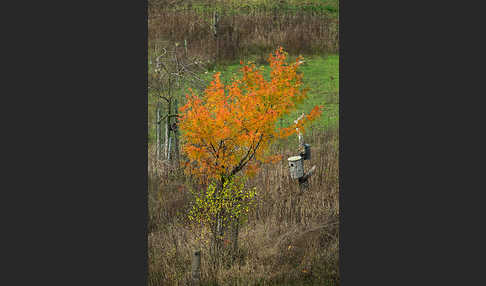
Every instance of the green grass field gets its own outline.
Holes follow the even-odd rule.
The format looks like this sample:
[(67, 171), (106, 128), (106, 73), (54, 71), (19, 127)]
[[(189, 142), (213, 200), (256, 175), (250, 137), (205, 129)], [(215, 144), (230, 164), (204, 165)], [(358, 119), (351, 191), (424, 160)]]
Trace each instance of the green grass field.
[[(304, 76), (303, 80), (306, 87), (310, 89), (308, 93), (308, 99), (294, 112), (282, 119), (283, 123), (288, 124), (294, 120), (303, 112), (307, 113), (316, 105), (324, 105), (324, 111), (321, 117), (315, 123), (318, 127), (329, 128), (337, 127), (339, 119), (339, 55), (329, 55), (327, 56), (320, 56), (306, 57), (305, 62), (300, 69)], [(217, 68), (214, 72), (221, 72), (223, 82), (228, 83), (233, 75), (237, 74), (242, 65), (237, 64)], [(268, 65), (264, 65), (265, 70), (264, 77), (269, 80), (270, 69)], [(295, 57), (289, 60), (293, 61)]]
[[(304, 85), (309, 88), (308, 99), (299, 106), (299, 108), (281, 120), (279, 124), (287, 126), (303, 112), (307, 113), (316, 105), (324, 105), (324, 110), (320, 118), (315, 121), (312, 126), (321, 129), (333, 129), (338, 128), (339, 122), (339, 55), (330, 55), (326, 56), (313, 56), (305, 57), (305, 62), (301, 67), (301, 71), (304, 75)], [(209, 80), (215, 72), (221, 72), (222, 81), (227, 84), (233, 76), (238, 73), (241, 67), (238, 63), (233, 65), (221, 66), (216, 67), (214, 71), (207, 73), (204, 77)], [(155, 105), (155, 101), (153, 96), (149, 95), (149, 139), (151, 142), (155, 138), (154, 134), (155, 130), (154, 124), (152, 124)], [(264, 65), (265, 71), (264, 75), (268, 80), (270, 70), (268, 65)], [(179, 93), (184, 94), (183, 89)]]
[(210, 10), (211, 11), (225, 9), (232, 13), (251, 13), (254, 9), (265, 10), (269, 10), (278, 9), (279, 12), (283, 12), (290, 13), (302, 11), (309, 12), (316, 12), (325, 13), (334, 17), (339, 17), (339, 0), (306, 0), (308, 1), (294, 0), (279, 1), (273, 0), (251, 0), (247, 1), (233, 0), (222, 0), (224, 1), (209, 4), (207, 1), (182, 1), (171, 8), (174, 10), (178, 10), (191, 9), (195, 11), (202, 12)]

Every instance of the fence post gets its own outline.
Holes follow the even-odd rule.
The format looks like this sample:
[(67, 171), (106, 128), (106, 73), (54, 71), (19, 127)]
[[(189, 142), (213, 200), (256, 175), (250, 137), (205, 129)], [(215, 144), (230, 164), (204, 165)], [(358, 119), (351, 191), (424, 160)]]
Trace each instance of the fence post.
[(195, 286), (199, 286), (200, 284), (200, 272), (201, 256), (201, 252), (200, 250), (196, 250), (193, 255), (191, 268), (192, 272), (193, 285)]

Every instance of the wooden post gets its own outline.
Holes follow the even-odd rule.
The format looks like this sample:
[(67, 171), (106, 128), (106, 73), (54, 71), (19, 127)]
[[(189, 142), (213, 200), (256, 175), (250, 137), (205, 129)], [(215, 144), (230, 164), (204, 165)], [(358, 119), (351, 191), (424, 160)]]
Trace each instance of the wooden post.
[(200, 272), (201, 256), (201, 252), (200, 250), (196, 250), (193, 255), (191, 268), (192, 272), (193, 285), (195, 286), (199, 286), (200, 284)]

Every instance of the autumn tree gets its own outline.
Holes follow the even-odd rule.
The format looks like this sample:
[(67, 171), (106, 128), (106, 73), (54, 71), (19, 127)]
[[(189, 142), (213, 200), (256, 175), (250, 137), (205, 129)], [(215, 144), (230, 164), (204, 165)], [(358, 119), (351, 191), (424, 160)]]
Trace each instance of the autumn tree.
[[(199, 177), (218, 182), (218, 186), (215, 195), (222, 191), (226, 181), (230, 180), (238, 173), (254, 174), (261, 163), (277, 159), (267, 152), (271, 143), (278, 139), (287, 137), (295, 133), (297, 127), (300, 132), (304, 132), (307, 125), (321, 114), (321, 106), (316, 106), (298, 122), (286, 127), (277, 127), (277, 120), (297, 109), (298, 105), (305, 100), (307, 91), (302, 82), (303, 74), (299, 72), (299, 67), (303, 62), (303, 57), (298, 57), (294, 63), (287, 62), (287, 55), (281, 47), (269, 56), (268, 60), (271, 69), (269, 81), (262, 76), (262, 70), (251, 63), (243, 66), (239, 77), (226, 86), (221, 82), (220, 73), (216, 73), (213, 80), (205, 90), (204, 95), (200, 96), (191, 91), (191, 95), (186, 95), (187, 103), (180, 108), (180, 127), (183, 137), (183, 149), (188, 159), (188, 168), (191, 172)], [(222, 234), (222, 228), (218, 227), (216, 231)]]
[(213, 80), (205, 91), (204, 96), (186, 95), (187, 103), (181, 107), (180, 127), (184, 137), (183, 149), (191, 163), (196, 166), (194, 173), (222, 181), (233, 176), (247, 167), (246, 171), (251, 173), (256, 171), (256, 163), (273, 159), (264, 153), (274, 140), (287, 137), (295, 133), (297, 127), (300, 132), (305, 132), (305, 127), (321, 113), (321, 107), (315, 106), (310, 113), (297, 122), (289, 126), (277, 128), (276, 123), (278, 119), (292, 111), (306, 98), (307, 89), (303, 88), (302, 74), (297, 71), (303, 61), (303, 57), (298, 57), (294, 63), (286, 63), (286, 53), (279, 47), (268, 59), (271, 69), (270, 81), (265, 80), (260, 70), (253, 64), (246, 65), (241, 69), (242, 75), (227, 86), (223, 85), (220, 78), (220, 73), (216, 73)]

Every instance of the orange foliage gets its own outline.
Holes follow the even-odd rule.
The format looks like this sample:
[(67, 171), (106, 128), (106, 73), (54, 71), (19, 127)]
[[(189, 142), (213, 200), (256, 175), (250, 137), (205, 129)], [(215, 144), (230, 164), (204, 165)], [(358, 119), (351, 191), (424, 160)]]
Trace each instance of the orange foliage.
[(316, 106), (312, 111), (296, 124), (283, 128), (276, 128), (276, 123), (279, 118), (296, 109), (297, 105), (305, 99), (307, 90), (303, 88), (302, 75), (298, 73), (298, 69), (304, 58), (298, 57), (295, 62), (290, 64), (286, 62), (286, 53), (280, 47), (268, 59), (271, 69), (271, 79), (267, 82), (254, 64), (244, 65), (241, 70), (242, 76), (226, 86), (220, 82), (220, 73), (214, 74), (214, 79), (206, 89), (204, 96), (199, 97), (191, 91), (191, 95), (186, 95), (187, 103), (181, 107), (180, 127), (183, 133), (183, 149), (192, 164), (197, 167), (192, 172), (199, 174), (203, 174), (211, 178), (220, 178), (226, 176), (231, 176), (244, 169), (250, 174), (255, 173), (258, 169), (258, 162), (270, 162), (278, 160), (278, 157), (265, 155), (265, 151), (275, 139), (288, 137), (296, 132), (296, 127), (303, 133), (307, 124), (317, 118), (322, 113), (321, 106)]

